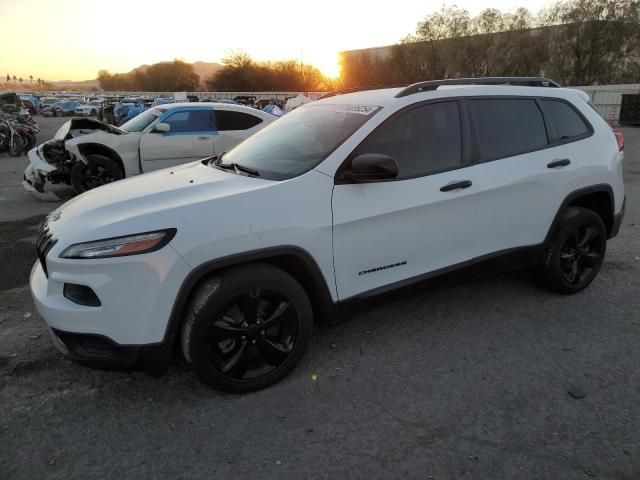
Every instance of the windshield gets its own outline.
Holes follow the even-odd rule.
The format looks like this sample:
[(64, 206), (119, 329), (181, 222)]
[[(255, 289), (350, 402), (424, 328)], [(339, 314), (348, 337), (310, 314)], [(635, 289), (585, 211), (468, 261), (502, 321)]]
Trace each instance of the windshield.
[(125, 123), (119, 127), (122, 130), (129, 132), (141, 132), (160, 116), (164, 111), (164, 109), (152, 108), (141, 113)]
[(222, 157), (219, 166), (235, 164), (257, 171), (261, 178), (283, 180), (303, 174), (319, 164), (378, 111), (380, 107), (363, 105), (348, 105), (312, 104), (297, 109), (281, 118), (243, 142)]

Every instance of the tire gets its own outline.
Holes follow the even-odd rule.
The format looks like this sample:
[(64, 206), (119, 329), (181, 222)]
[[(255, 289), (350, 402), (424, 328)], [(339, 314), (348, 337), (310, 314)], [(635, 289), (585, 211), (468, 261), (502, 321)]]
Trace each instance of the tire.
[(77, 161), (73, 166), (70, 173), (71, 184), (76, 193), (79, 194), (92, 189), (124, 178), (123, 173), (117, 161), (107, 156), (96, 154), (91, 154), (86, 156), (87, 164), (81, 161)]
[(18, 134), (13, 134), (13, 141), (9, 148), (9, 155), (13, 157), (17, 157), (22, 155), (25, 149), (26, 140), (23, 136)]
[(61, 111), (55, 110), (57, 111), (54, 111), (55, 116), (57, 117), (61, 117), (63, 116), (63, 112)]
[(204, 281), (195, 292), (181, 329), (181, 345), (184, 356), (202, 380), (217, 389), (233, 393), (242, 393), (262, 389), (279, 381), (292, 371), (308, 348), (313, 329), (313, 313), (307, 294), (299, 283), (283, 270), (267, 264), (254, 264), (235, 267)]
[(26, 145), (25, 145), (24, 150), (25, 154), (27, 152), (36, 146), (37, 142), (35, 135), (32, 133), (26, 133), (25, 136)]
[(549, 289), (557, 293), (568, 294), (576, 293), (586, 288), (596, 277), (602, 265), (606, 251), (607, 232), (603, 221), (599, 215), (592, 210), (580, 207), (569, 207), (563, 211), (547, 248), (541, 277), (544, 285)]

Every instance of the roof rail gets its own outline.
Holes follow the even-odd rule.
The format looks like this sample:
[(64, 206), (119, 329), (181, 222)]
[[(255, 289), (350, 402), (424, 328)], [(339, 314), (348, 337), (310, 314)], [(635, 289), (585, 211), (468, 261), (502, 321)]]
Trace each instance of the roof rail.
[(319, 100), (343, 94), (352, 93), (362, 91), (382, 89), (392, 88), (407, 87), (409, 84), (391, 84), (389, 85), (381, 85), (361, 87), (356, 87), (343, 89), (339, 89), (328, 92), (321, 96), (315, 100)]
[(555, 81), (542, 77), (480, 77), (474, 78), (448, 79), (419, 82), (408, 86), (396, 94), (394, 98), (399, 98), (425, 91), (436, 90), (439, 86), (450, 85), (513, 85), (526, 86), (549, 87), (557, 88), (561, 86)]

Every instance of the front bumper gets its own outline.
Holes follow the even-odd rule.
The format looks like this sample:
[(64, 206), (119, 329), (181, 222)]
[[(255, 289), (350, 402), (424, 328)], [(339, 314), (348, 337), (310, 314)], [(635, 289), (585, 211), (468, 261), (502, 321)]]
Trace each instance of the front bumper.
[(614, 215), (612, 227), (608, 238), (613, 238), (618, 234), (626, 209), (626, 195), (625, 197), (620, 211), (618, 214)]
[[(59, 258), (59, 254), (67, 245), (61, 245), (64, 241), (58, 241), (50, 250), (45, 258), (48, 276), (45, 272), (40, 261), (36, 261), (30, 274), (30, 287), (35, 307), (51, 329), (68, 333), (104, 337), (118, 347), (111, 350), (117, 351), (132, 350), (128, 347), (156, 346), (164, 341), (167, 327), (175, 299), (182, 283), (190, 271), (190, 266), (168, 245), (153, 253), (98, 260), (75, 260)], [(89, 287), (99, 299), (100, 306), (90, 306), (77, 303), (65, 295), (65, 283)]]
[(28, 157), (29, 163), (24, 173), (23, 187), (30, 192), (44, 192), (44, 185), (47, 175), (56, 170), (57, 168), (44, 160), (41, 156), (37, 148), (33, 148), (27, 153)]

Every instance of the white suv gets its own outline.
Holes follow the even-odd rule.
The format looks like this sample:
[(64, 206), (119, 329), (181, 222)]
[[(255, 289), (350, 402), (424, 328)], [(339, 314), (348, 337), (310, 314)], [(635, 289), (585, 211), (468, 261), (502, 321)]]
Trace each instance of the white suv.
[(106, 185), (69, 201), (46, 218), (37, 241), (38, 259), (31, 273), (31, 290), (38, 310), (50, 326), (54, 343), (74, 360), (100, 366), (165, 370), (173, 347), (179, 345), (186, 359), (204, 380), (217, 388), (237, 392), (259, 389), (276, 382), (292, 370), (309, 345), (313, 324), (339, 314), (338, 306), (408, 284), (461, 270), (472, 273), (485, 268), (538, 264), (547, 287), (564, 294), (583, 290), (594, 278), (602, 265), (607, 239), (617, 234), (624, 210), (622, 141), (589, 105), (586, 95), (538, 78), (491, 78), (424, 82), (407, 87), (334, 94), (293, 111), (221, 156)]

